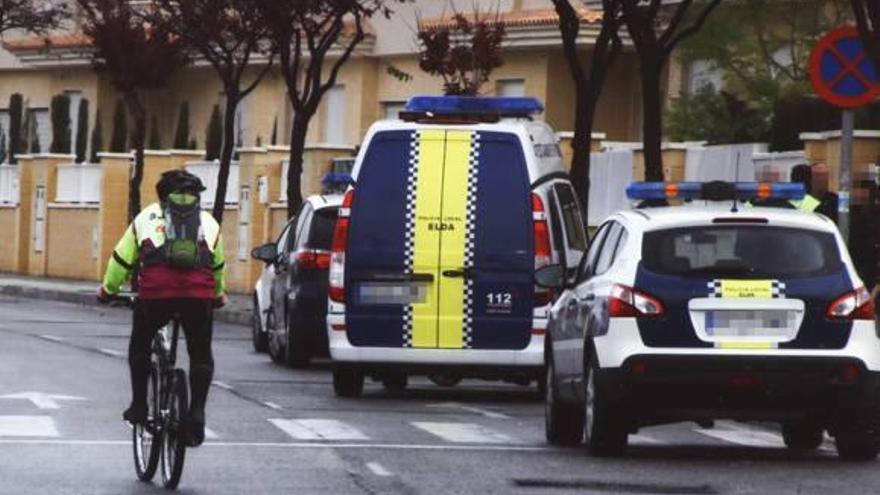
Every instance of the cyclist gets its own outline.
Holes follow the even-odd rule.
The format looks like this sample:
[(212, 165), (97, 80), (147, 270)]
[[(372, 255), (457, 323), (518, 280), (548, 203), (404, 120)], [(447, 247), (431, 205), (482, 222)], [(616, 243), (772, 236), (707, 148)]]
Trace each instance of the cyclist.
[(205, 407), (214, 367), (211, 345), (213, 308), (225, 305), (225, 258), (219, 225), (209, 213), (200, 210), (200, 193), (205, 190), (199, 178), (181, 169), (164, 172), (156, 186), (159, 202), (151, 204), (139, 213), (115, 247), (99, 292), (100, 302), (108, 302), (137, 267), (137, 297), (133, 314), (133, 328), (130, 340), (128, 357), (131, 375), (132, 401), (122, 418), (131, 423), (144, 423), (147, 418), (147, 382), (149, 377), (151, 344), (158, 329), (167, 324), (174, 315), (178, 314), (185, 336), (190, 362), (190, 386), (192, 394), (188, 424), (188, 443), (192, 446), (199, 446), (204, 441)]

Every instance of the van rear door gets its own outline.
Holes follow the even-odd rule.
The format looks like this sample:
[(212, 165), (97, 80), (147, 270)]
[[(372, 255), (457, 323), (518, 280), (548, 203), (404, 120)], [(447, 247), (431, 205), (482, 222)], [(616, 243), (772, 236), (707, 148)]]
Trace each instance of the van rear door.
[(413, 131), (390, 131), (377, 133), (370, 142), (357, 177), (346, 261), (347, 323), (348, 336), (353, 345), (428, 348), (519, 349), (529, 342), (534, 291), (531, 278), (534, 261), (528, 176), (519, 139), (514, 134), (437, 129)]

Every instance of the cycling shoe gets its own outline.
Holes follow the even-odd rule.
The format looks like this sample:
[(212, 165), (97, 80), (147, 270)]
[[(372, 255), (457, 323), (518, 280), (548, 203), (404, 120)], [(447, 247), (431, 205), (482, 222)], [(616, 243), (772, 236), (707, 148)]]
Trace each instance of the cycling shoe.
[(123, 419), (128, 422), (132, 424), (145, 424), (147, 421), (148, 414), (146, 406), (139, 406), (133, 405), (126, 409), (123, 413)]

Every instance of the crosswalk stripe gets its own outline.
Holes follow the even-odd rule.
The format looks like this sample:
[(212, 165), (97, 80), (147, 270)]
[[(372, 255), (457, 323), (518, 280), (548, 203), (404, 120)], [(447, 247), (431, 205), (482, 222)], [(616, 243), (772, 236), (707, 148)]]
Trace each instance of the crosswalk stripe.
[(722, 422), (718, 422), (715, 429), (705, 430), (703, 429), (693, 430), (703, 435), (739, 445), (751, 447), (784, 447), (784, 441), (781, 436), (770, 432), (752, 428), (745, 427), (729, 422), (726, 421)]
[(207, 427), (205, 427), (205, 439), (211, 440), (215, 440), (219, 438), (219, 435), (213, 430)]
[(59, 433), (52, 418), (48, 416), (26, 416), (11, 415), (7, 416), (0, 416), (0, 437), (58, 437)]
[(663, 443), (658, 439), (654, 437), (642, 434), (631, 434), (628, 438), (629, 443), (635, 445), (657, 445)]
[(291, 437), (296, 440), (369, 440), (369, 437), (355, 428), (341, 421), (329, 419), (276, 419), (268, 419), (268, 421)]
[(428, 422), (412, 422), (411, 424), (417, 428), (450, 442), (457, 443), (478, 443), (503, 444), (516, 443), (515, 439), (507, 435), (495, 431), (481, 425), (470, 423)]

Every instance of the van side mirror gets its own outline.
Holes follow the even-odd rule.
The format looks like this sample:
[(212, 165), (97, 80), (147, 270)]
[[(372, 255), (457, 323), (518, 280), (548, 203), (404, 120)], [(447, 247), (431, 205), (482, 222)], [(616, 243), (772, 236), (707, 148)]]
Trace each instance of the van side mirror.
[(277, 245), (274, 243), (268, 243), (253, 249), (251, 253), (252, 258), (262, 261), (267, 264), (274, 262), (277, 258), (278, 254), (277, 249)]
[(535, 283), (542, 288), (555, 289), (563, 289), (566, 284), (566, 270), (564, 266), (558, 264), (554, 264), (540, 268), (540, 269), (535, 272), (534, 277)]

